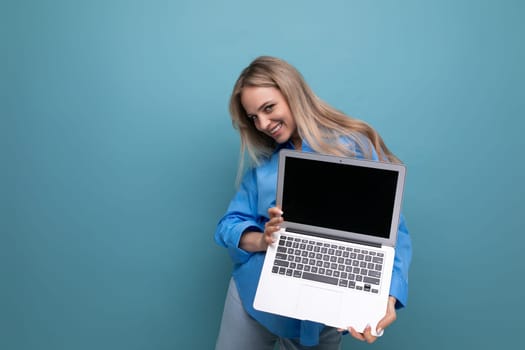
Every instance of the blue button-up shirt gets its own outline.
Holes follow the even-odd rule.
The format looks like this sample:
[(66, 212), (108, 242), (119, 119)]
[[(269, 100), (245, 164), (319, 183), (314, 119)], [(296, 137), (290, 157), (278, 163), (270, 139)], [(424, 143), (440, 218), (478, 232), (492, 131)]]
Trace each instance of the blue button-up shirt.
[[(218, 244), (226, 248), (234, 264), (233, 275), (241, 299), (246, 312), (273, 333), (281, 337), (300, 339), (301, 344), (308, 346), (318, 345), (319, 335), (325, 325), (309, 321), (303, 321), (259, 311), (253, 308), (253, 303), (266, 252), (248, 252), (238, 247), (241, 236), (245, 231), (264, 231), (264, 224), (269, 220), (267, 211), (271, 207), (275, 207), (278, 160), (278, 151), (283, 148), (293, 148), (292, 142), (288, 142), (278, 148), (269, 160), (256, 167), (249, 170), (245, 175), (239, 189), (230, 203), (226, 213), (220, 221), (215, 234), (215, 239)], [(402, 214), (399, 224), (390, 292), (397, 300), (396, 307), (400, 308), (406, 305), (408, 292), (408, 271), (412, 254), (411, 240)], [(363, 152), (353, 141), (348, 141), (348, 146), (353, 148), (358, 158), (363, 158)], [(303, 139), (302, 152), (314, 152)], [(369, 151), (375, 161), (379, 157), (371, 145)]]

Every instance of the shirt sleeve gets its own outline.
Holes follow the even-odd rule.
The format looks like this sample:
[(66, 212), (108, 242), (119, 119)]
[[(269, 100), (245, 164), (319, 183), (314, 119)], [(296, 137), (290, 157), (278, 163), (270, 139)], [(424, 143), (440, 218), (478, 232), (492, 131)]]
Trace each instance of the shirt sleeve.
[(408, 273), (412, 255), (412, 243), (407, 229), (405, 220), (403, 215), (401, 215), (398, 231), (395, 252), (394, 264), (391, 283), (390, 292), (389, 294), (397, 299), (396, 308), (401, 308), (406, 305), (408, 297)]
[(215, 239), (216, 243), (226, 248), (231, 258), (235, 264), (241, 264), (247, 261), (253, 253), (251, 253), (239, 248), (239, 242), (242, 235), (247, 230), (264, 232), (257, 214), (257, 191), (255, 169), (251, 169), (245, 175), (239, 189), (230, 203), (226, 213), (219, 222), (215, 234)]

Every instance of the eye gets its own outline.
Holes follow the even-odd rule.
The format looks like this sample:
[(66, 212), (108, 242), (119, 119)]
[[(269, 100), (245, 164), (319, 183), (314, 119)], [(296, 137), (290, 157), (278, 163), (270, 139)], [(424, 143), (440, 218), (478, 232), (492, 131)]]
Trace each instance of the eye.
[(275, 105), (274, 104), (270, 104), (272, 105), (269, 105), (264, 108), (264, 112), (266, 113), (270, 113), (272, 112)]
[(247, 118), (252, 121), (255, 121), (257, 119), (257, 115), (250, 114), (246, 116), (248, 117)]

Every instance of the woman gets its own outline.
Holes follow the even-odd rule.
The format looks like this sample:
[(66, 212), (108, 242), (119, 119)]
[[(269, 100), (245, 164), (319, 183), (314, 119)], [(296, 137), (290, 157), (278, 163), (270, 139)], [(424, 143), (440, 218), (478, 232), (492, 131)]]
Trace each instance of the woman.
[[(349, 332), (354, 338), (371, 343), (376, 340), (369, 325), (362, 334), (350, 327), (346, 330), (336, 329), (308, 321), (302, 321), (257, 311), (252, 305), (266, 249), (272, 242), (272, 234), (279, 230), (283, 219), (281, 210), (275, 206), (276, 182), (278, 151), (284, 148), (392, 162), (400, 162), (386, 146), (377, 132), (364, 122), (347, 116), (321, 101), (310, 89), (299, 72), (285, 61), (271, 57), (259, 57), (243, 70), (234, 87), (230, 102), (230, 111), (234, 127), (239, 130), (241, 138), (241, 161), (238, 178), (242, 176), (244, 155), (247, 150), (254, 165), (244, 174), (238, 191), (231, 202), (226, 213), (219, 223), (215, 235), (216, 242), (227, 249), (234, 263), (233, 277), (230, 282), (215, 350), (255, 349), (273, 349), (277, 341), (283, 349), (341, 349), (341, 334)], [(406, 304), (408, 289), (408, 270), (411, 258), (411, 242), (403, 216), (399, 224), (395, 259), (388, 305), (385, 316), (378, 324), (376, 330), (378, 335), (396, 319), (396, 308), (401, 308)]]

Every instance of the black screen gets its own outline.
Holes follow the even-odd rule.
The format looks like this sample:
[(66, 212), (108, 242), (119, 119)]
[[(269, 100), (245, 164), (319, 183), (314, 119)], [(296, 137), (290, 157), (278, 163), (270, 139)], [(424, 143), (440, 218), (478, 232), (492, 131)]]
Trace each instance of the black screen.
[(337, 163), (332, 163), (287, 157), (284, 176), (282, 206), (285, 221), (293, 222), (338, 230), (347, 231), (384, 238), (388, 238), (392, 221), (398, 172), (394, 171)]

